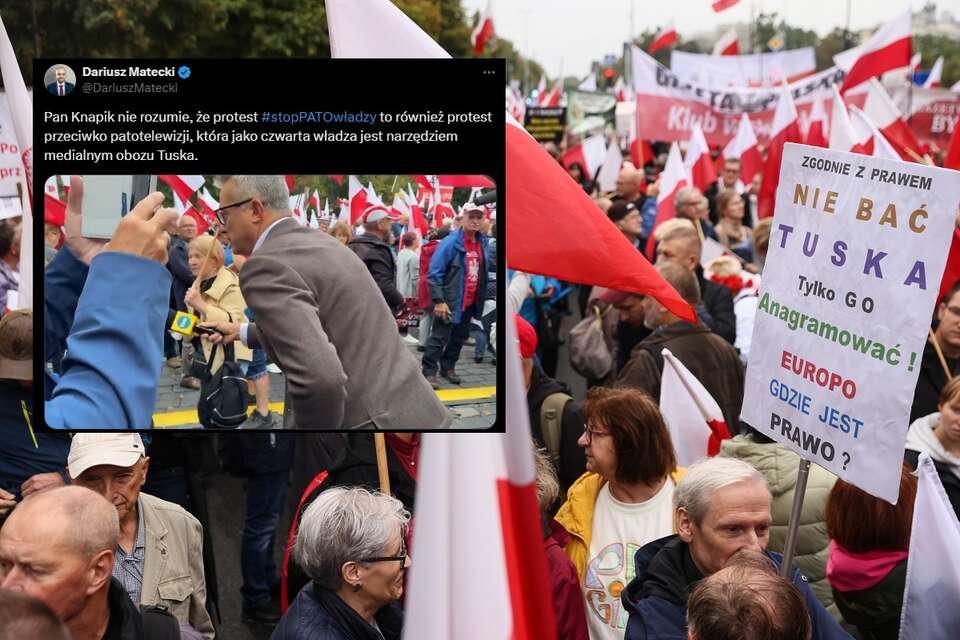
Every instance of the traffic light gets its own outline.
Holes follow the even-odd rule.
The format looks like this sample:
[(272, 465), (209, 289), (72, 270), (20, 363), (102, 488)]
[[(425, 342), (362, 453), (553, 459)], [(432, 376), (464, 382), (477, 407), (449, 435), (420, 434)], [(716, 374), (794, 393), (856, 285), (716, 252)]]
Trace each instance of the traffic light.
[(616, 73), (612, 67), (606, 67), (603, 71), (603, 75), (605, 84), (608, 89), (614, 86)]

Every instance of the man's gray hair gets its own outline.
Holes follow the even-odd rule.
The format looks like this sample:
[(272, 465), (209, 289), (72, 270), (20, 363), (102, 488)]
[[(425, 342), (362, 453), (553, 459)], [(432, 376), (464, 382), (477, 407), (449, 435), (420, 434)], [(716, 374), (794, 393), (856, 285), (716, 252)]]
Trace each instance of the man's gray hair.
[(335, 487), (322, 492), (304, 512), (294, 541), (293, 558), (310, 578), (323, 587), (333, 590), (339, 588), (342, 582), (341, 569), (344, 563), (351, 561), (360, 562), (364, 559), (392, 554), (395, 550), (386, 548), (397, 529), (403, 530), (411, 516), (400, 501), (392, 497), (357, 487)]
[(742, 460), (724, 457), (713, 457), (700, 460), (689, 467), (686, 473), (678, 483), (673, 494), (674, 509), (684, 508), (688, 515), (697, 526), (701, 525), (707, 513), (713, 493), (719, 489), (740, 482), (757, 481), (769, 492), (765, 479), (757, 469)]
[(697, 187), (684, 187), (678, 191), (675, 197), (674, 205), (676, 209), (679, 209), (683, 201), (693, 195), (695, 195), (702, 199), (703, 195), (702, 193)]
[(262, 201), (265, 206), (278, 212), (291, 213), (289, 205), (289, 190), (283, 175), (220, 175), (215, 182), (221, 186), (231, 180), (236, 186), (239, 199), (256, 198)]

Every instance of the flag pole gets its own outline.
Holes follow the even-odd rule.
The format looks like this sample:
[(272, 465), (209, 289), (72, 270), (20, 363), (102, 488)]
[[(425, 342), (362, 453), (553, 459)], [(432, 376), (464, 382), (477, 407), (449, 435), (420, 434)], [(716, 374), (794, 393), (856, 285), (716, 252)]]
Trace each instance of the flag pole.
[(374, 433), (375, 448), (380, 486), (380, 492), (385, 495), (391, 495), (389, 475), (387, 460), (385, 440), (384, 433)]
[(948, 382), (953, 380), (953, 376), (948, 366), (941, 348), (932, 330), (933, 329), (928, 329), (928, 338), (934, 347), (940, 363), (947, 378)]
[(805, 459), (800, 459), (793, 503), (783, 553), (783, 559), (780, 571), (782, 577), (789, 579), (790, 569), (794, 555), (799, 530), (800, 520), (810, 467), (810, 462)]

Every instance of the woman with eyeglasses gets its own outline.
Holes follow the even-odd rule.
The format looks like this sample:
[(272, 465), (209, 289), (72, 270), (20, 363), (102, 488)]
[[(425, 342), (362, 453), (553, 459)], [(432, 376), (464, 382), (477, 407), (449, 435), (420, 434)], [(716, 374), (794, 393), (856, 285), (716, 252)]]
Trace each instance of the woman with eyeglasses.
[(361, 488), (335, 487), (321, 493), (304, 512), (293, 550), (295, 560), (305, 571), (311, 580), (300, 592), (275, 629), (271, 640), (392, 640), (401, 638), (402, 613), (397, 602), (402, 597), (405, 572), (412, 566), (404, 541), (409, 514), (399, 500)]
[(583, 406), (587, 426), (578, 443), (585, 451), (587, 472), (573, 484), (554, 519), (570, 537), (564, 549), (576, 568), (585, 600), (588, 629), (591, 640), (623, 639), (628, 613), (621, 608), (620, 593), (632, 576), (634, 552), (647, 543), (674, 533), (673, 491), (683, 472), (677, 465), (672, 441), (658, 406), (650, 396), (637, 388), (592, 388)]

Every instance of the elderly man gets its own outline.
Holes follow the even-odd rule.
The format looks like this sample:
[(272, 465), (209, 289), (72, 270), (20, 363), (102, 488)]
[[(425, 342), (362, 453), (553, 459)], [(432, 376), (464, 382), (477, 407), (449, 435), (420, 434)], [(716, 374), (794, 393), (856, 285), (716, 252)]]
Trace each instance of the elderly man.
[[(688, 637), (686, 614), (689, 593), (697, 582), (722, 570), (734, 554), (743, 549), (764, 553), (779, 568), (783, 556), (766, 550), (771, 520), (771, 497), (762, 475), (747, 463), (729, 458), (709, 458), (691, 466), (673, 493), (677, 533), (646, 544), (634, 556), (635, 576), (623, 592), (622, 603), (630, 612), (625, 634), (625, 640), (679, 639)], [(817, 600), (800, 571), (791, 567), (789, 579), (802, 595), (811, 619), (813, 640), (850, 638)]]
[[(170, 298), (171, 309), (186, 311), (185, 297), (186, 291), (192, 286), (195, 279), (188, 264), (188, 244), (197, 236), (198, 230), (197, 221), (189, 215), (182, 215), (178, 223), (178, 233), (170, 237), (167, 267), (173, 277)], [(180, 343), (174, 340), (164, 326), (164, 356), (168, 367), (175, 368), (182, 367), (183, 361), (192, 359), (194, 348), (188, 341), (183, 341), (184, 358), (176, 354)], [(186, 388), (200, 389), (200, 380), (188, 375), (185, 367), (181, 375), (181, 385)]]
[(694, 228), (685, 225), (678, 226), (664, 234), (657, 246), (656, 264), (671, 261), (683, 267), (695, 275), (701, 294), (701, 300), (708, 315), (702, 320), (712, 331), (732, 345), (736, 339), (736, 319), (732, 295), (729, 288), (705, 279), (700, 261), (702, 245), (699, 235)]
[(206, 323), (224, 332), (224, 341), (239, 339), (250, 347), (264, 348), (271, 360), (285, 372), (287, 388), (283, 428), (357, 429), (448, 428), (452, 418), (418, 370), (417, 363), (400, 338), (394, 317), (362, 261), (333, 237), (298, 225), (289, 208), (289, 194), (283, 176), (237, 176), (221, 176), (219, 221), (227, 227), (236, 253), (250, 256), (240, 273), (242, 295), (256, 317), (256, 324)]
[(719, 241), (713, 226), (708, 219), (709, 209), (708, 202), (700, 190), (694, 187), (684, 187), (677, 192), (674, 203), (677, 216), (691, 220), (701, 230), (704, 237)]
[(404, 297), (397, 287), (396, 261), (388, 241), (391, 233), (392, 222), (389, 216), (389, 210), (382, 206), (375, 205), (366, 209), (363, 214), (364, 233), (351, 239), (347, 246), (361, 259), (376, 283), (392, 312), (396, 313), (404, 305)]
[(704, 196), (708, 199), (710, 220), (717, 224), (719, 214), (716, 209), (716, 197), (721, 191), (734, 190), (739, 194), (744, 205), (744, 212), (743, 221), (746, 226), (752, 226), (750, 199), (744, 186), (740, 180), (741, 172), (741, 162), (739, 158), (725, 158), (722, 175), (704, 191)]
[[(621, 321), (634, 326), (644, 326), (653, 332), (634, 347), (627, 362), (619, 374), (615, 385), (641, 388), (655, 398), (659, 398), (663, 366), (662, 350), (667, 347), (706, 388), (717, 402), (723, 412), (726, 424), (731, 431), (736, 430), (744, 389), (744, 371), (743, 364), (734, 348), (702, 324), (695, 324), (680, 319), (664, 307), (653, 297), (620, 293), (611, 295), (611, 300), (620, 312)], [(696, 279), (690, 271), (671, 261), (657, 262), (656, 269), (692, 307), (697, 305), (700, 295)]]
[(198, 521), (181, 507), (141, 492), (150, 463), (139, 434), (111, 433), (84, 433), (74, 436), (68, 457), (67, 470), (74, 484), (91, 489), (113, 503), (118, 514), (120, 530), (114, 554), (116, 559), (112, 568), (113, 576), (119, 581), (136, 605), (162, 606), (181, 622), (189, 624), (207, 638), (214, 638), (214, 628), (206, 607), (206, 593), (202, 554), (202, 528)]
[(68, 628), (73, 640), (128, 640), (147, 637), (180, 638), (175, 618), (155, 610), (141, 614), (112, 572), (119, 531), (117, 512), (106, 499), (82, 487), (63, 487), (39, 493), (24, 500), (12, 513), (0, 532), (0, 589), (24, 592), (43, 601)]

